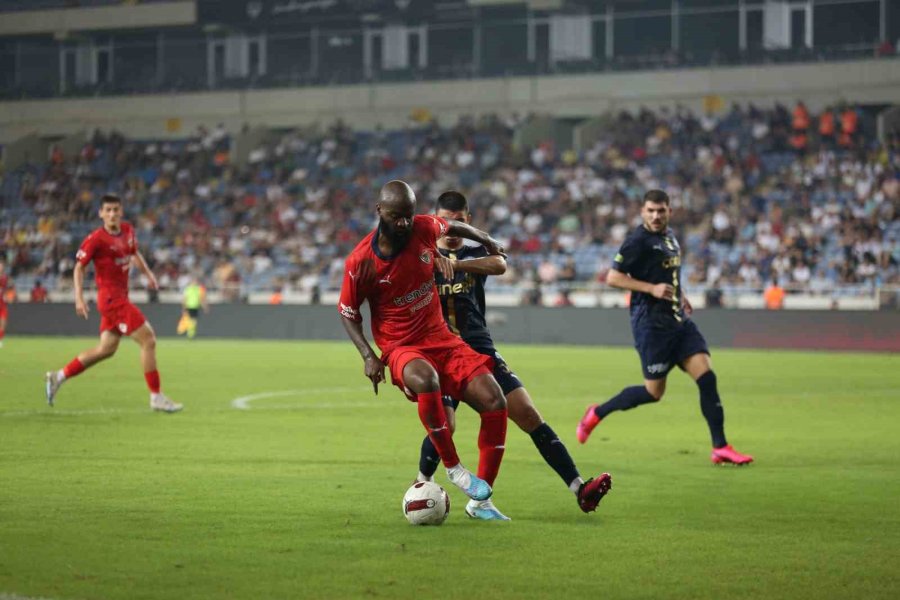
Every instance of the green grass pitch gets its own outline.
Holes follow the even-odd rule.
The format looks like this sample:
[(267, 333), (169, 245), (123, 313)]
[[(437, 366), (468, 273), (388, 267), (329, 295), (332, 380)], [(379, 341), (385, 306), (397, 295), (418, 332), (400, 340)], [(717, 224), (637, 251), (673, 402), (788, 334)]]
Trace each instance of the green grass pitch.
[[(500, 349), (528, 387), (544, 417), (564, 440), (585, 478), (605, 469), (613, 474), (615, 486), (594, 515), (581, 514), (571, 493), (542, 460), (528, 437), (512, 425), (494, 499), (511, 523), (472, 522), (463, 515), (463, 495), (438, 474), (453, 499), (450, 518), (441, 528), (410, 527), (401, 515), (400, 500), (415, 474), (422, 430), (413, 407), (390, 385), (374, 396), (351, 343), (161, 340), (158, 349), (164, 390), (187, 408), (178, 415), (151, 414), (134, 344), (124, 341), (118, 355), (64, 385), (54, 410), (44, 405), (43, 371), (61, 366), (93, 339), (11, 338), (0, 352), (0, 594), (58, 599), (257, 598), (790, 598), (900, 598), (900, 361), (897, 356), (713, 350), (731, 443), (757, 458), (748, 468), (713, 467), (695, 385), (676, 371), (663, 403), (611, 416), (583, 447), (573, 437), (576, 423), (588, 402), (603, 400), (641, 378), (636, 354), (630, 349), (509, 346)], [(476, 467), (477, 417), (463, 407), (456, 438), (464, 464)], [(246, 396), (246, 411), (231, 407), (234, 400)]]

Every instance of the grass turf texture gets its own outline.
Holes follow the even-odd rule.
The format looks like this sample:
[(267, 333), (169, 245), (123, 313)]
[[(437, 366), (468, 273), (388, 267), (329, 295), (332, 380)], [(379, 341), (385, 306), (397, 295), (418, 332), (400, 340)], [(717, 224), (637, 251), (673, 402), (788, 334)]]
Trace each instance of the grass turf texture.
[[(179, 415), (151, 414), (134, 344), (124, 341), (118, 355), (64, 385), (52, 410), (43, 402), (42, 372), (59, 367), (94, 339), (12, 338), (0, 354), (0, 593), (57, 598), (532, 598), (601, 596), (605, 598), (896, 598), (900, 592), (899, 439), (900, 359), (888, 355), (715, 351), (729, 441), (758, 459), (750, 468), (713, 467), (695, 385), (675, 371), (663, 403), (611, 416), (582, 447), (573, 434), (584, 407), (641, 380), (637, 357), (630, 349), (508, 346), (500, 349), (527, 385), (544, 417), (566, 442), (585, 478), (605, 469), (614, 475), (614, 488), (594, 515), (581, 514), (571, 493), (540, 457), (529, 438), (512, 425), (494, 500), (512, 523), (473, 522), (463, 515), (464, 496), (439, 472), (438, 481), (452, 494), (451, 518), (440, 528), (410, 527), (401, 515), (400, 500), (416, 472), (422, 430), (413, 407), (390, 385), (374, 397), (351, 344), (162, 340), (158, 347), (164, 390), (187, 408)], [(465, 465), (476, 467), (477, 417), (463, 407), (456, 438)], [(249, 401), (250, 411), (230, 408), (238, 396), (289, 389), (299, 392)]]

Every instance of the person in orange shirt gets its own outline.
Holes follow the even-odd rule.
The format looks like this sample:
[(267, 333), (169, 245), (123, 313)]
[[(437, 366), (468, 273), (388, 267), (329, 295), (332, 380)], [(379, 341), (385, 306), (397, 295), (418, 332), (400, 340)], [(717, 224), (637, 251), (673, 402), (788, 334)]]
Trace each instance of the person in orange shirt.
[(852, 108), (847, 106), (841, 114), (841, 134), (839, 140), (839, 144), (843, 147), (852, 147), (855, 142), (856, 136), (858, 132), (858, 113)]
[(283, 302), (283, 295), (282, 288), (276, 287), (273, 292), (269, 298), (269, 305), (281, 305)]
[(805, 131), (795, 130), (793, 134), (790, 136), (789, 141), (790, 146), (801, 155), (805, 153), (808, 139)]
[(810, 126), (810, 116), (808, 110), (802, 101), (796, 104), (792, 114), (792, 127), (795, 132), (806, 132)]
[(764, 292), (764, 300), (766, 309), (771, 310), (780, 310), (784, 308), (784, 303), (785, 291), (778, 283), (778, 279), (773, 279), (769, 287), (766, 288)]
[(823, 145), (829, 148), (833, 146), (836, 127), (835, 114), (831, 107), (827, 107), (819, 117), (819, 135)]

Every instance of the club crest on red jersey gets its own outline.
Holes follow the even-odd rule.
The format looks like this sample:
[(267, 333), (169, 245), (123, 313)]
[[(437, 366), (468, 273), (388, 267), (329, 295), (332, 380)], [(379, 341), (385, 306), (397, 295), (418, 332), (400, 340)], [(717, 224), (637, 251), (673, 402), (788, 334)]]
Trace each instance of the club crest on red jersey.
[(420, 256), (420, 260), (426, 264), (430, 264), (432, 260), (432, 255), (430, 251), (426, 250)]

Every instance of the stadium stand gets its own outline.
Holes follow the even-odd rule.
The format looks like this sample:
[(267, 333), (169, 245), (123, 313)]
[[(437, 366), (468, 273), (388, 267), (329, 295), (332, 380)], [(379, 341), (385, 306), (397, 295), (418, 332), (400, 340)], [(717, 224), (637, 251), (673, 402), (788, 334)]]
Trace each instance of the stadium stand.
[(179, 141), (128, 140), (114, 132), (94, 131), (76, 156), (67, 156), (57, 145), (45, 163), (26, 165), (3, 179), (2, 246), (19, 290), (29, 290), (36, 278), (55, 291), (69, 286), (75, 246), (96, 225), (96, 201), (104, 191), (119, 191), (164, 289), (179, 289), (194, 271), (228, 299), (237, 300), (256, 290), (332, 290), (340, 285), (341, 258), (372, 226), (371, 201), (376, 187), (395, 177), (415, 182), (423, 212), (443, 189), (458, 188), (470, 194), (477, 225), (505, 240), (511, 255), (509, 272), (493, 288), (525, 290), (536, 281), (548, 289), (602, 283), (613, 253), (637, 215), (636, 199), (649, 187), (663, 187), (675, 199), (674, 225), (686, 251), (685, 278), (695, 288), (757, 289), (776, 278), (789, 289), (811, 293), (870, 294), (877, 286), (900, 283), (900, 147), (896, 138), (876, 142), (872, 114), (856, 107), (836, 106), (812, 115), (800, 104), (793, 107), (734, 106), (718, 114), (696, 115), (681, 107), (609, 115), (604, 133), (585, 151), (559, 150), (550, 141), (522, 147), (514, 143), (516, 130), (535, 117), (463, 119), (451, 127), (412, 124), (402, 131), (354, 131), (339, 122), (318, 135), (306, 130), (274, 132), (238, 162), (232, 155), (232, 136), (220, 125)]

